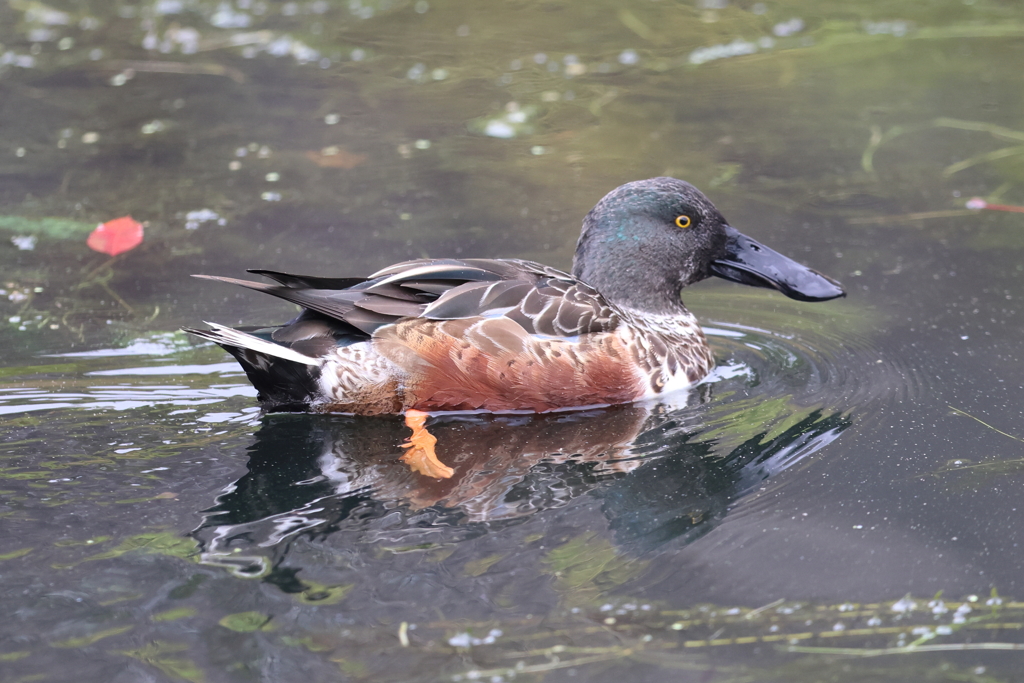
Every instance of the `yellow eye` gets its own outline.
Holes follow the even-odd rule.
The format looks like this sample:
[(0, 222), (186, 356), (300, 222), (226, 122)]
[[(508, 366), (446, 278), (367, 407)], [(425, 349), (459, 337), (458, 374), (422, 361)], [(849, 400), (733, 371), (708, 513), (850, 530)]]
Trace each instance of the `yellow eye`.
[(679, 215), (675, 220), (675, 224), (680, 228), (689, 228), (692, 224), (691, 218), (687, 215)]

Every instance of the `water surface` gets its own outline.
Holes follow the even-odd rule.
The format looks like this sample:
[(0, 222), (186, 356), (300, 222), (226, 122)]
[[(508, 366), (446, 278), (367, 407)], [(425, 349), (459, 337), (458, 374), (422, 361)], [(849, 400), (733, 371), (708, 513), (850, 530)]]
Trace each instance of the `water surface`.
[[(1021, 263), (1024, 229), (1019, 213), (964, 208), (972, 195), (998, 205), (1024, 205), (1023, 15), (1015, 5), (982, 0), (919, 3), (557, 2), (253, 2), (28, 3), (0, 5), (0, 423), (4, 680), (743, 681), (864, 680), (1013, 681), (1021, 668), (1022, 462)], [(362, 275), (399, 260), (431, 256), (517, 256), (568, 268), (582, 216), (604, 193), (623, 182), (658, 175), (680, 176), (705, 190), (735, 227), (845, 283), (848, 299), (813, 305), (722, 282), (697, 284), (683, 297), (705, 324), (720, 367), (690, 394), (667, 401), (539, 416), (442, 416), (430, 421), (452, 479), (425, 479), (399, 461), (408, 431), (398, 418), (260, 414), (245, 377), (225, 353), (177, 332), (181, 325), (277, 322), (294, 314), (287, 304), (187, 276), (197, 272), (236, 276), (250, 266), (333, 276)], [(95, 225), (127, 214), (146, 224), (142, 246), (111, 259), (85, 247)]]

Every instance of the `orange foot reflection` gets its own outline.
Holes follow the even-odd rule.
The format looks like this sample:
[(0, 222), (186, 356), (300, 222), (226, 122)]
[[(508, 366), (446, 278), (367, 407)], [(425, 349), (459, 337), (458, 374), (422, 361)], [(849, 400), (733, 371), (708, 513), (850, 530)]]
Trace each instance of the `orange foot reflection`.
[(451, 478), (455, 471), (438, 460), (435, 451), (436, 439), (424, 426), (429, 413), (417, 410), (406, 410), (405, 415), (405, 424), (414, 432), (402, 446), (409, 449), (400, 459), (409, 465), (410, 469), (425, 476), (442, 479)]

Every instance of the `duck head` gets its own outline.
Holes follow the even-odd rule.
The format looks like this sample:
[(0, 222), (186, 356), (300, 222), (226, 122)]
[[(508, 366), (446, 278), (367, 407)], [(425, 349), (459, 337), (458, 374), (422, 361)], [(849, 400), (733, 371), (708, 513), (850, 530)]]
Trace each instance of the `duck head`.
[(793, 299), (804, 301), (824, 301), (846, 295), (839, 283), (768, 248), (731, 227), (709, 199), (689, 183), (672, 178), (662, 177), (628, 183), (617, 188), (604, 197), (585, 217), (573, 264), (573, 275), (594, 287), (613, 304), (654, 313), (675, 313), (682, 307), (680, 292), (684, 287), (713, 275), (744, 284), (775, 289)]

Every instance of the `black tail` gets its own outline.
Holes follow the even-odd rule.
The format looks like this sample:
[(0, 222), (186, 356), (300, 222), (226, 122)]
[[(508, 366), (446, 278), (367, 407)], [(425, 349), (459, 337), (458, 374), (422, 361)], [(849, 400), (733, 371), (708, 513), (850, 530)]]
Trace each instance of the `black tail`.
[(320, 364), (318, 360), (295, 351), (286, 346), (237, 330), (220, 325), (209, 323), (213, 329), (207, 330), (184, 328), (186, 332), (217, 343), (236, 359), (259, 394), (258, 398), (267, 411), (306, 411), (319, 394)]

